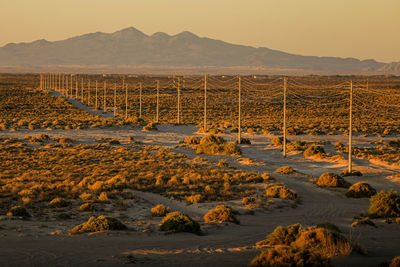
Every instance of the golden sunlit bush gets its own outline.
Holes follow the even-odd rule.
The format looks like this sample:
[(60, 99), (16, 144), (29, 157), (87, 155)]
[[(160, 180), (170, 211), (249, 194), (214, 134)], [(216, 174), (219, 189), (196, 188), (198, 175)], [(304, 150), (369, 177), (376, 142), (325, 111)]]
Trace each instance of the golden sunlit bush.
[(290, 199), (294, 200), (298, 199), (297, 193), (295, 191), (288, 189), (285, 185), (279, 184), (271, 184), (266, 188), (265, 195), (266, 198), (273, 198)]
[(25, 208), (21, 206), (15, 206), (11, 207), (7, 214), (7, 216), (16, 216), (20, 217), (27, 218), (31, 216)]
[(214, 209), (210, 211), (206, 214), (204, 216), (204, 220), (206, 223), (213, 222), (221, 223), (224, 222), (230, 222), (234, 223), (239, 224), (239, 220), (235, 217), (231, 208), (225, 205), (219, 205)]
[(382, 190), (370, 198), (370, 206), (368, 210), (368, 214), (372, 217), (400, 217), (400, 195), (394, 191), (390, 191)]
[(79, 225), (74, 227), (71, 231), (71, 234), (78, 234), (90, 232), (96, 232), (114, 230), (122, 230), (126, 229), (126, 226), (118, 220), (114, 218), (110, 217), (102, 216), (98, 216), (97, 218), (94, 217), (90, 217), (88, 221)]
[(292, 167), (288, 166), (283, 166), (274, 171), (277, 173), (287, 174), (291, 174), (296, 173), (296, 169), (295, 171)]
[(201, 234), (201, 231), (200, 226), (197, 222), (193, 220), (188, 216), (182, 213), (178, 212), (171, 212), (173, 213), (169, 213), (165, 216), (161, 222), (160, 229), (161, 231), (176, 232), (187, 232), (197, 234)]
[(160, 217), (164, 216), (168, 213), (170, 212), (170, 208), (165, 206), (166, 205), (160, 204), (151, 209), (151, 215), (155, 217)]
[(355, 198), (370, 197), (376, 194), (376, 190), (370, 186), (367, 182), (359, 182), (349, 187), (348, 191), (346, 192), (346, 196), (350, 198)]
[(318, 179), (317, 181), (317, 185), (321, 187), (346, 187), (346, 188), (350, 186), (350, 183), (349, 183), (340, 176), (336, 174), (327, 172), (327, 173), (322, 174)]

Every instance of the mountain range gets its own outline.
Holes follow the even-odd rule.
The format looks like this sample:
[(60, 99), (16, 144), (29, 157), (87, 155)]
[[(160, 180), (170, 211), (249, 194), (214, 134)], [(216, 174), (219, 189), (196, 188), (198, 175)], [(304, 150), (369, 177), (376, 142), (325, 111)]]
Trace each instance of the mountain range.
[(0, 66), (17, 67), (79, 66), (88, 67), (101, 66), (110, 68), (119, 66), (136, 67), (144, 66), (161, 68), (163, 66), (183, 68), (211, 67), (216, 68), (255, 68), (281, 70), (300, 70), (309, 72), (334, 73), (400, 73), (400, 63), (388, 63), (378, 62), (372, 59), (368, 60), (359, 60), (355, 58), (323, 57), (295, 55), (263, 47), (258, 48), (228, 43), (223, 41), (200, 37), (187, 31), (172, 36), (165, 33), (159, 32), (152, 35), (147, 35), (136, 29), (132, 27), (111, 33), (96, 32), (52, 42), (43, 39), (28, 43), (10, 43), (0, 48)]

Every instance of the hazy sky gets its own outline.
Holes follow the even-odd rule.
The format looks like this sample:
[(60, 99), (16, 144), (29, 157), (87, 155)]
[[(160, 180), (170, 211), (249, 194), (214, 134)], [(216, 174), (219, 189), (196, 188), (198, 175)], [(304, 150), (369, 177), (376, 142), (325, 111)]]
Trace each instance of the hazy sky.
[(303, 55), (354, 57), (362, 59), (373, 58), (385, 62), (400, 61), (400, 0), (239, 0), (77, 0), (1, 0), (0, 5), (0, 46), (13, 42), (28, 42), (43, 38), (52, 41), (96, 31), (111, 32), (132, 26), (137, 28), (147, 34), (162, 31), (172, 35), (187, 30), (200, 36), (218, 39), (233, 43), (265, 47)]

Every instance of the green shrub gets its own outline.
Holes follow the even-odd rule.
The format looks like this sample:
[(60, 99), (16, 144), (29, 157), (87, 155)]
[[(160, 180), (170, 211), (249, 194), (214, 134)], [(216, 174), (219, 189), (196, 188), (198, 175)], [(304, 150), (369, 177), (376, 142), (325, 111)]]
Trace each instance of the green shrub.
[(370, 206), (368, 212), (371, 217), (400, 217), (400, 197), (396, 191), (389, 191), (383, 190), (378, 193), (370, 198)]
[(114, 218), (110, 217), (102, 216), (100, 216), (96, 218), (94, 217), (90, 217), (88, 221), (79, 225), (75, 227), (71, 230), (71, 234), (78, 234), (88, 232), (97, 232), (101, 231), (118, 230), (122, 230), (126, 229), (126, 226), (118, 220)]
[(207, 223), (212, 222), (216, 222), (220, 223), (225, 222), (230, 222), (234, 223), (239, 224), (239, 221), (234, 215), (231, 208), (227, 206), (223, 205), (218, 205), (215, 209), (208, 212), (204, 217), (204, 221)]
[(286, 186), (278, 184), (271, 184), (273, 185), (269, 185), (266, 190), (265, 195), (266, 198), (273, 198), (290, 199), (294, 200), (298, 199), (297, 193), (294, 191), (287, 188)]
[(327, 172), (327, 173), (322, 174), (318, 179), (317, 181), (317, 185), (321, 187), (348, 187), (351, 185), (340, 176), (336, 174)]
[(173, 213), (168, 213), (163, 219), (161, 222), (160, 229), (161, 231), (180, 232), (186, 232), (198, 234), (202, 234), (201, 233), (200, 225), (197, 222), (193, 220), (188, 216), (182, 213), (178, 212), (171, 212)]
[(170, 208), (163, 205), (164, 204), (160, 204), (151, 209), (151, 215), (155, 217), (160, 217), (164, 216), (168, 213), (170, 212)]
[(346, 193), (346, 197), (353, 198), (357, 198), (370, 197), (376, 194), (376, 190), (370, 186), (367, 182), (359, 182), (349, 187), (348, 191)]
[(15, 206), (11, 207), (7, 214), (7, 216), (16, 216), (26, 218), (30, 217), (30, 215), (24, 207), (20, 206)]
[(322, 156), (325, 152), (322, 146), (316, 145), (312, 145), (306, 149), (303, 153), (305, 157), (317, 156)]
[(288, 166), (283, 166), (274, 171), (277, 173), (288, 174), (296, 173), (296, 169), (295, 171), (292, 167)]
[(288, 247), (278, 247), (270, 249), (266, 251), (262, 251), (260, 255), (256, 257), (251, 261), (250, 266), (255, 267), (316, 267), (329, 266), (328, 261), (324, 259), (317, 254), (305, 249), (306, 250), (296, 248)]

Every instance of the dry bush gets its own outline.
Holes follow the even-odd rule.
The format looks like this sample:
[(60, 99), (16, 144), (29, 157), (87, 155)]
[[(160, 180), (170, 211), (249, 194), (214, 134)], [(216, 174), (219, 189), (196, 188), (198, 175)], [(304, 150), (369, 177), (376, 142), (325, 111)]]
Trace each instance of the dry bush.
[(89, 203), (86, 203), (82, 204), (79, 208), (80, 211), (93, 211), (94, 209), (93, 205)]
[(251, 261), (250, 266), (255, 267), (317, 267), (330, 266), (328, 260), (324, 259), (319, 255), (314, 253), (309, 250), (305, 249), (301, 249), (290, 247), (277, 247), (275, 248), (271, 248), (266, 251), (262, 251), (261, 254), (256, 257)]
[(50, 201), (49, 206), (52, 207), (57, 208), (61, 208), (69, 206), (71, 204), (70, 202), (65, 200), (65, 199), (57, 197)]
[(100, 216), (96, 218), (94, 217), (90, 217), (88, 221), (79, 225), (74, 227), (71, 231), (71, 234), (79, 234), (89, 232), (109, 231), (110, 230), (122, 230), (126, 229), (126, 226), (118, 220), (114, 218), (110, 217), (102, 216)]
[[(284, 141), (283, 137), (274, 137), (276, 138), (272, 139), (271, 144), (274, 146), (282, 146), (283, 144), (283, 139)], [(288, 139), (287, 138), (286, 141), (287, 144), (291, 142)]]
[(144, 131), (156, 131), (157, 129), (157, 124), (155, 123), (150, 123), (145, 126), (143, 128)]
[(221, 223), (224, 222), (230, 222), (234, 223), (239, 224), (239, 220), (235, 217), (231, 208), (225, 205), (220, 205), (215, 208), (215, 209), (210, 211), (206, 214), (204, 216), (204, 220), (206, 223), (213, 222)]
[(184, 142), (185, 144), (189, 144), (196, 145), (200, 143), (200, 138), (195, 136), (188, 136), (190, 137), (185, 138)]
[(257, 246), (264, 246), (285, 245), (289, 245), (297, 239), (303, 229), (301, 225), (302, 224), (294, 224), (287, 227), (280, 226), (276, 227), (274, 231), (268, 235), (266, 239), (257, 243)]
[(168, 213), (163, 219), (161, 222), (160, 229), (161, 231), (176, 232), (187, 232), (197, 234), (201, 234), (201, 231), (200, 226), (197, 222), (193, 220), (188, 216), (182, 213), (178, 212), (171, 212), (173, 213)]
[(254, 204), (256, 201), (257, 200), (253, 197), (244, 197), (242, 200), (242, 204), (245, 205)]
[(372, 217), (400, 217), (400, 197), (398, 193), (394, 191), (382, 190), (370, 198), (370, 206), (368, 210), (368, 214)]
[(325, 152), (322, 146), (316, 145), (311, 145), (303, 153), (305, 157), (323, 157), (325, 153)]
[(361, 219), (355, 218), (357, 219), (353, 219), (353, 221), (351, 225), (351, 227), (366, 226), (371, 226), (376, 227), (375, 223), (368, 218), (359, 218)]
[(343, 171), (342, 176), (362, 176), (362, 173), (361, 172), (356, 170), (352, 170), (351, 174), (348, 169), (347, 169)]
[(251, 144), (251, 143), (250, 139), (245, 138), (241, 138), (239, 142), (239, 139), (237, 139), (235, 140), (235, 144)]
[(297, 200), (298, 198), (298, 196), (296, 192), (292, 190), (287, 188), (285, 185), (279, 184), (271, 184), (266, 188), (265, 197), (268, 198), (275, 198), (288, 199)]
[(159, 204), (151, 209), (151, 215), (155, 217), (160, 217), (164, 216), (168, 213), (170, 212), (170, 207), (166, 207), (165, 205), (161, 204)]
[(213, 135), (209, 135), (204, 137), (200, 140), (200, 142), (196, 147), (196, 153), (199, 154), (215, 154), (236, 155), (240, 155), (241, 153), (240, 149), (234, 144), (228, 143), (226, 143), (224, 139), (221, 137)]
[(346, 188), (350, 186), (350, 184), (340, 176), (336, 174), (327, 172), (327, 173), (322, 174), (318, 179), (317, 181), (317, 185), (321, 187), (346, 187)]
[(346, 193), (346, 197), (353, 198), (359, 198), (368, 197), (368, 198), (376, 194), (376, 190), (370, 186), (367, 182), (359, 182), (355, 184), (351, 185)]
[(11, 207), (7, 214), (7, 216), (16, 216), (20, 217), (27, 218), (31, 216), (25, 208), (21, 206), (15, 206)]
[(296, 173), (296, 170), (289, 166), (283, 166), (274, 171), (277, 173), (287, 174), (291, 174)]

